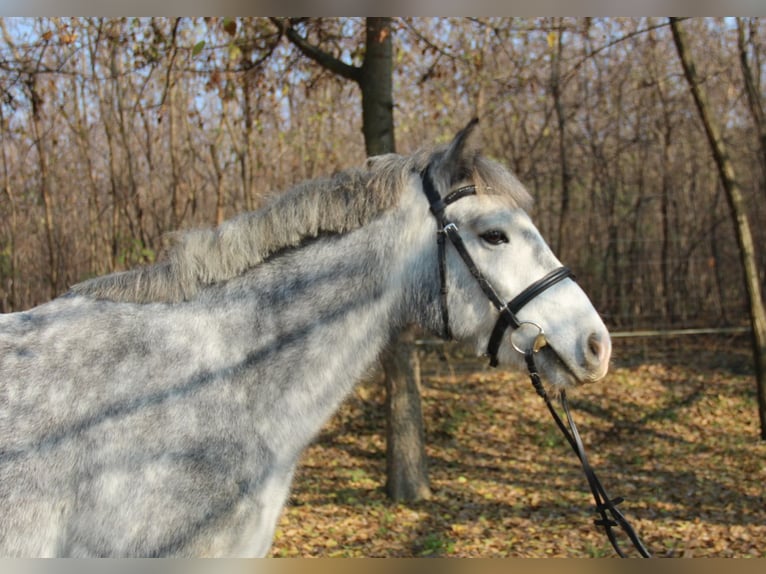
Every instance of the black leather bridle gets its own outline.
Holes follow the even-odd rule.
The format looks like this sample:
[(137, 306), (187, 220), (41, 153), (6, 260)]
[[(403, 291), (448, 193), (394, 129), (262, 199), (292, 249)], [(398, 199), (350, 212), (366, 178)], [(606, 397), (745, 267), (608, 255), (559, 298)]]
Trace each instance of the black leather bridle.
[(563, 280), (575, 277), (567, 267), (561, 266), (530, 285), (506, 304), (476, 265), (467, 249), (456, 224), (448, 220), (445, 213), (447, 206), (462, 198), (476, 194), (476, 185), (463, 186), (442, 198), (435, 187), (428, 166), (421, 175), (424, 192), (429, 202), (431, 212), (437, 221), (438, 227), (437, 235), (440, 282), (440, 298), (443, 329), (442, 336), (446, 339), (452, 339), (447, 302), (446, 255), (446, 243), (448, 239), (499, 314), (489, 339), (486, 353), (490, 360), (490, 366), (497, 366), (499, 348), (505, 332), (510, 328), (517, 330), (524, 324), (532, 325), (538, 330), (531, 346), (523, 349), (512, 342), (513, 347), (524, 355), (531, 382), (537, 392), (544, 400), (556, 423), (579, 459), (595, 501), (600, 518), (594, 521), (596, 525), (603, 527), (614, 549), (620, 557), (625, 557), (617, 541), (613, 528), (620, 525), (641, 557), (652, 557), (631, 526), (616, 506), (624, 500), (620, 497), (610, 498), (590, 465), (580, 436), (570, 412), (565, 392), (559, 391), (559, 399), (567, 419), (568, 428), (561, 419), (543, 386), (534, 359), (535, 354), (547, 344), (542, 327), (534, 323), (519, 320), (517, 314), (524, 305), (549, 288)]
[(535, 297), (564, 279), (574, 277), (571, 271), (563, 266), (556, 269), (530, 285), (510, 301), (505, 303), (481, 271), (477, 267), (466, 247), (456, 224), (447, 219), (445, 212), (447, 206), (462, 198), (476, 193), (476, 185), (462, 187), (442, 198), (434, 186), (428, 167), (422, 175), (423, 188), (429, 203), (431, 212), (437, 220), (438, 228), (437, 238), (440, 281), (441, 312), (443, 327), (442, 337), (448, 340), (453, 338), (449, 323), (449, 315), (447, 303), (446, 252), (446, 240), (449, 240), (489, 300), (498, 311), (499, 315), (488, 342), (486, 354), (490, 359), (490, 365), (494, 367), (498, 364), (498, 352), (503, 336), (508, 328), (518, 329), (522, 323), (516, 316), (520, 309)]

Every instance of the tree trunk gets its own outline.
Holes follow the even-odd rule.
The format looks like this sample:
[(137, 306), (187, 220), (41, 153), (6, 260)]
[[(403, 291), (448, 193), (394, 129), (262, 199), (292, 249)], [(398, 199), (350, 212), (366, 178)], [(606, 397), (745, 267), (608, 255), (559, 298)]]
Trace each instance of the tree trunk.
[[(387, 494), (391, 499), (399, 501), (412, 501), (430, 498), (431, 494), (428, 479), (425, 453), (424, 430), (419, 385), (416, 377), (418, 360), (414, 342), (415, 328), (411, 327), (401, 334), (398, 340), (381, 359), (386, 380), (387, 434)], [(395, 152), (392, 83), (393, 62), (391, 34), (391, 17), (367, 17), (366, 22), (366, 51), (359, 82), (362, 95), (363, 117), (363, 129), (367, 156)]]
[(363, 131), (367, 155), (370, 156), (395, 152), (393, 106), (393, 62), (391, 32), (391, 17), (367, 17), (366, 22), (366, 51), (358, 82), (362, 93), (362, 105)]
[[(17, 207), (15, 197), (11, 185), (8, 159), (6, 151), (6, 141), (5, 138), (0, 146), (0, 153), (2, 157), (3, 171), (3, 192), (8, 201), (10, 216), (7, 222), (9, 226), (9, 234), (7, 244), (8, 255), (6, 283), (4, 296), (0, 300), (0, 313), (7, 313), (17, 310), (17, 277), (18, 273), (17, 232)], [(6, 126), (6, 120), (0, 105), (0, 132), (7, 133)], [(0, 295), (4, 289), (0, 288)]]
[[(414, 331), (410, 327), (381, 359), (386, 379), (387, 400), (387, 492), (393, 500), (412, 501), (431, 497), (426, 469), (423, 423), (419, 389), (416, 378), (417, 357), (413, 343)], [(393, 56), (391, 17), (367, 17), (366, 22), (366, 44), (362, 67), (351, 66), (310, 44), (288, 24), (280, 19), (271, 19), (303, 54), (333, 73), (356, 82), (362, 93), (363, 131), (367, 156), (395, 152), (392, 84)]]
[(180, 89), (177, 83), (180, 79), (175, 72), (175, 60), (178, 49), (176, 43), (177, 34), (181, 18), (175, 18), (172, 29), (170, 53), (167, 71), (165, 90), (163, 101), (168, 120), (168, 140), (171, 169), (170, 196), (170, 217), (169, 228), (174, 230), (180, 227), (185, 209), (182, 205), (183, 168), (179, 152), (182, 148), (180, 133), (181, 126), (179, 124), (184, 113), (179, 107), (178, 101)]
[(215, 222), (216, 226), (220, 226), (224, 220), (224, 211), (226, 196), (226, 191), (224, 179), (224, 171), (221, 165), (218, 155), (224, 133), (225, 118), (228, 112), (228, 102), (223, 101), (222, 104), (222, 119), (214, 142), (209, 145), (209, 151), (215, 175), (216, 201)]
[(387, 477), (386, 492), (391, 499), (399, 501), (413, 501), (431, 498), (431, 493), (428, 481), (423, 422), (419, 388), (419, 370), (417, 354), (414, 342), (414, 329), (410, 328), (401, 334), (396, 344), (386, 351), (382, 359), (385, 376), (386, 392), (387, 441), (386, 464)]
[(747, 214), (747, 206), (719, 128), (714, 118), (696, 70), (684, 31), (676, 18), (671, 18), (670, 22), (674, 40), (683, 69), (706, 133), (710, 146), (729, 205), (735, 229), (748, 297), (751, 323), (754, 360), (756, 373), (758, 410), (760, 421), (760, 438), (766, 441), (766, 314), (761, 293), (754, 243)]
[[(738, 44), (740, 66), (745, 86), (745, 92), (747, 96), (748, 106), (758, 137), (760, 156), (762, 183), (761, 191), (766, 200), (766, 122), (760, 88), (760, 77), (759, 73), (760, 63), (757, 58), (758, 51), (754, 50), (755, 61), (752, 67), (749, 61), (747, 47), (747, 40), (745, 32), (745, 24), (742, 18), (737, 18)], [(752, 39), (753, 28), (751, 22), (751, 37)]]
[(59, 267), (57, 247), (55, 239), (54, 212), (53, 199), (51, 194), (46, 143), (43, 134), (44, 130), (41, 123), (42, 105), (42, 98), (38, 90), (38, 78), (34, 72), (29, 79), (28, 85), (32, 107), (32, 131), (38, 157), (39, 180), (41, 198), (44, 210), (44, 222), (46, 241), (48, 252), (48, 265), (49, 299), (57, 295)]
[(554, 23), (549, 33), (555, 34), (555, 40), (551, 40), (551, 66), (550, 87), (553, 98), (557, 121), (559, 150), (561, 196), (556, 241), (556, 252), (562, 260), (567, 260), (567, 250), (568, 226), (570, 206), (570, 191), (572, 175), (569, 164), (566, 140), (566, 113), (562, 99), (562, 89), (560, 73), (561, 69), (561, 60), (563, 53), (563, 18), (554, 18)]

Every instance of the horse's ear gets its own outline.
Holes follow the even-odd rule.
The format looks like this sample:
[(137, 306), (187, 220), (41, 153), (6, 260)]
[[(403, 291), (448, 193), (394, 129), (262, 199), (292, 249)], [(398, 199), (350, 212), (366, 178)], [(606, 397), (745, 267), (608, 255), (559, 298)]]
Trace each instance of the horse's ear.
[(470, 137), (479, 122), (478, 118), (473, 118), (463, 129), (458, 132), (449, 145), (441, 158), (431, 166), (431, 176), (437, 186), (442, 185), (447, 188), (451, 187), (467, 177), (472, 170), (476, 151), (469, 144)]

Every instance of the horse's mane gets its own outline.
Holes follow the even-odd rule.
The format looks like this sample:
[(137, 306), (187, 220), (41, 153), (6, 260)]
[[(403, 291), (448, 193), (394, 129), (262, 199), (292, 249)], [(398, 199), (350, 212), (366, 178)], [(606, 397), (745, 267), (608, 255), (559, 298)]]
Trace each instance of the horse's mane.
[[(411, 175), (422, 172), (429, 163), (439, 159), (445, 152), (445, 147), (421, 151), (411, 156), (388, 154), (368, 159), (365, 167), (342, 171), (329, 178), (306, 181), (273, 198), (257, 211), (242, 214), (226, 221), (216, 228), (198, 229), (176, 232), (169, 235), (170, 245), (157, 263), (90, 279), (70, 287), (70, 293), (108, 300), (143, 303), (154, 302), (177, 302), (190, 299), (204, 286), (234, 278), (279, 252), (325, 234), (342, 234), (361, 227), (396, 205)], [(472, 181), (480, 192), (506, 195), (518, 206), (527, 208), (531, 202), (527, 193), (515, 177), (501, 164), (475, 153), (471, 153), (461, 159), (462, 164), (457, 171), (462, 179)]]

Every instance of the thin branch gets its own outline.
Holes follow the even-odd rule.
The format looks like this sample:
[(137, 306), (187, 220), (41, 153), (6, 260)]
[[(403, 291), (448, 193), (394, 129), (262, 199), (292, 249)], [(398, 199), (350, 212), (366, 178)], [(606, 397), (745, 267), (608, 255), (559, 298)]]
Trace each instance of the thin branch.
[[(649, 32), (658, 29), (670, 26), (670, 22), (662, 22), (657, 24), (653, 25), (627, 33), (591, 51), (574, 64), (570, 70), (565, 74), (562, 84), (566, 85), (570, 79), (574, 76), (578, 69), (594, 56), (601, 52), (632, 38)], [(680, 17), (674, 19), (679, 22), (689, 19), (689, 17)]]
[(272, 17), (270, 19), (280, 30), (304, 55), (317, 63), (324, 68), (342, 77), (360, 83), (362, 74), (361, 68), (346, 63), (310, 43), (294, 29), (290, 20), (281, 18)]
[(172, 48), (171, 53), (171, 58), (167, 69), (165, 87), (160, 103), (160, 107), (164, 106), (170, 87), (172, 73), (177, 53), (177, 46), (176, 44), (177, 34), (181, 20), (181, 18), (176, 18), (172, 30), (172, 39), (171, 44)]
[(419, 40), (424, 43), (438, 54), (457, 61), (465, 61), (465, 57), (462, 58), (450, 52), (434, 43), (426, 37), (419, 31), (416, 29), (409, 19), (401, 18), (401, 20), (413, 35)]

